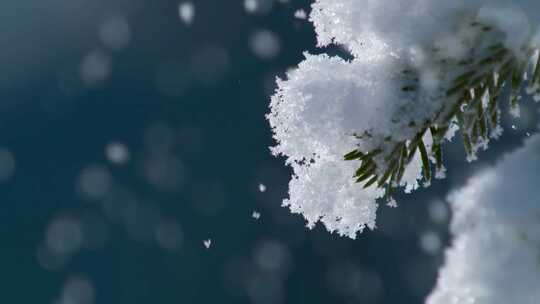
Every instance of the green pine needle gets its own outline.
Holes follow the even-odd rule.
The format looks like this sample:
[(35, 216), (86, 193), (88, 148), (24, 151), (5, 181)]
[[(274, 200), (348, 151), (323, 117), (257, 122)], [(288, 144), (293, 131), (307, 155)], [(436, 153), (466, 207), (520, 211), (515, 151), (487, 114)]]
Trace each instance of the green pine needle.
[[(496, 131), (500, 122), (500, 98), (503, 88), (508, 87), (510, 95), (510, 111), (518, 110), (521, 91), (525, 84), (529, 60), (520, 60), (501, 44), (497, 44), (487, 48), (489, 55), (480, 60), (476, 61), (472, 58), (456, 63), (460, 68), (467, 67), (465, 71), (454, 79), (450, 88), (446, 92), (446, 99), (448, 103), (437, 116), (421, 125), (416, 122), (411, 122), (411, 127), (419, 126), (420, 131), (410, 140), (397, 143), (389, 154), (381, 148), (368, 151), (353, 150), (345, 155), (344, 159), (350, 161), (361, 161), (361, 165), (354, 175), (357, 183), (365, 182), (364, 189), (374, 185), (386, 188), (386, 198), (390, 201), (392, 192), (396, 186), (400, 186), (401, 181), (407, 166), (419, 151), (422, 164), (422, 172), (424, 180), (429, 184), (432, 178), (432, 170), (430, 162), (434, 162), (436, 170), (441, 170), (443, 166), (443, 157), (442, 144), (451, 124), (457, 123), (468, 159), (474, 159), (477, 149), (489, 141), (490, 132)], [(539, 93), (540, 83), (540, 55), (528, 81), (529, 88), (538, 88), (532, 94)], [(423, 140), (428, 128), (433, 138), (429, 151)], [(409, 67), (401, 71), (408, 76), (415, 77), (415, 71)], [(407, 86), (402, 89), (407, 92), (417, 90), (411, 86)], [(383, 158), (387, 167), (380, 169), (379, 165)], [(539, 50), (531, 50), (530, 57)], [(385, 157), (374, 158), (381, 154)], [(372, 136), (367, 132), (365, 136)]]

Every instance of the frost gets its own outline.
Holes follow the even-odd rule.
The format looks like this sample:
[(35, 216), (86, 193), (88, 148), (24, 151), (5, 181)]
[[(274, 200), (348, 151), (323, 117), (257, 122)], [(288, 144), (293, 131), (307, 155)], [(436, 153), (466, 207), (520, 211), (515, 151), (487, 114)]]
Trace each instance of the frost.
[[(402, 186), (407, 193), (417, 188), (427, 162), (436, 163), (435, 177), (444, 178), (445, 170), (432, 148), (439, 149), (443, 139), (450, 140), (457, 130), (464, 139), (468, 160), (475, 160), (478, 149), (486, 149), (490, 138), (496, 138), (502, 131), (499, 125), (500, 109), (489, 106), (489, 100), (498, 96), (496, 88), (484, 89), (489, 85), (502, 86), (507, 78), (502, 63), (511, 59), (512, 68), (522, 62), (532, 63), (530, 50), (539, 45), (540, 1), (454, 0), (367, 0), (360, 5), (356, 0), (318, 0), (313, 3), (309, 20), (314, 24), (319, 46), (338, 45), (346, 48), (354, 56), (350, 61), (325, 54), (315, 55), (304, 53), (305, 59), (283, 79), (277, 79), (278, 88), (271, 99), (270, 112), (267, 116), (277, 143), (272, 149), (272, 154), (284, 156), (294, 172), (289, 185), (289, 198), (282, 203), (294, 213), (303, 214), (310, 228), (320, 221), (330, 231), (353, 238), (365, 228), (374, 229), (377, 200), (386, 194), (380, 187), (363, 187), (365, 180), (360, 184), (353, 179), (361, 163), (344, 160), (344, 155), (355, 150), (362, 152), (381, 151), (372, 158), (377, 168), (372, 174), (381, 178), (392, 163), (395, 148), (400, 145), (408, 149), (413, 139), (419, 134), (430, 154), (429, 161), (414, 154), (398, 179), (380, 185), (390, 188)], [(453, 93), (460, 79), (472, 84), (474, 75), (482, 84), (464, 96)], [(480, 125), (476, 120), (476, 100), (491, 115), (489, 126)], [(440, 125), (442, 134), (427, 128), (427, 122)], [(520, 99), (512, 89), (512, 103)], [(461, 129), (456, 127), (471, 122), (475, 124)], [(429, 185), (432, 179), (426, 177), (423, 185)], [(472, 102), (459, 104), (467, 97)]]
[(467, 303), (486, 304), (495, 304), (512, 303), (529, 304), (538, 303), (540, 295), (540, 204), (538, 182), (540, 175), (540, 134), (527, 139), (524, 147), (506, 157), (496, 166), (472, 178), (464, 188), (452, 194), (450, 198), (453, 214), (451, 228), (454, 238), (452, 245), (446, 252), (446, 261), (439, 275), (437, 286), (428, 299), (427, 304)]

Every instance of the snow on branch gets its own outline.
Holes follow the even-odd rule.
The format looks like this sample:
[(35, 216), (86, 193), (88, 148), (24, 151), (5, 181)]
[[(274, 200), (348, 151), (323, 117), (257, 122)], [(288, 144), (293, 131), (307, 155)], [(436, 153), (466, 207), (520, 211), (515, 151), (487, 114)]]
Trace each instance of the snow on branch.
[(305, 54), (305, 60), (284, 79), (278, 79), (278, 88), (271, 101), (268, 117), (277, 145), (271, 149), (275, 155), (282, 155), (295, 172), (289, 185), (289, 198), (283, 202), (292, 212), (304, 214), (310, 228), (319, 220), (330, 230), (353, 238), (366, 227), (375, 228), (376, 199), (385, 196), (390, 205), (396, 205), (391, 196), (396, 187), (404, 187), (406, 192), (414, 190), (422, 179), (425, 186), (430, 184), (432, 177), (444, 177), (443, 142), (459, 131), (469, 160), (475, 160), (478, 149), (485, 149), (490, 139), (500, 136), (500, 105), (505, 88), (509, 89), (512, 114), (519, 115), (519, 102), (522, 88), (536, 99), (540, 99), (540, 70), (538, 50), (540, 46), (540, 1), (524, 0), (513, 1), (475, 0), (408, 0), (398, 1), (316, 0), (309, 19), (315, 26), (319, 46), (334, 44), (346, 47), (354, 57), (348, 61), (335, 56)]

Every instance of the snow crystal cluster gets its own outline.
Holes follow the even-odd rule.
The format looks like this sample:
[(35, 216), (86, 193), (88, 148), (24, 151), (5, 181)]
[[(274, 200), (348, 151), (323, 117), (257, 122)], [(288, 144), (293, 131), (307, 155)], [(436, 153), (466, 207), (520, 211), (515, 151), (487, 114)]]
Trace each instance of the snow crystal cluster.
[[(526, 0), (510, 1), (468, 0), (338, 0), (315, 0), (309, 19), (314, 24), (320, 48), (332, 44), (342, 46), (354, 56), (350, 61), (324, 54), (316, 55), (305, 53), (305, 60), (296, 68), (288, 72), (286, 79), (278, 79), (278, 88), (272, 97), (268, 117), (277, 145), (271, 149), (275, 155), (282, 155), (295, 172), (289, 186), (289, 198), (283, 202), (295, 213), (302, 213), (311, 228), (319, 221), (330, 231), (353, 238), (366, 227), (374, 229), (377, 205), (376, 200), (385, 194), (378, 186), (365, 189), (352, 178), (360, 163), (343, 161), (343, 155), (355, 149), (366, 152), (378, 149), (388, 151), (397, 143), (410, 141), (428, 122), (444, 116), (446, 96), (451, 80), (464, 71), (455, 67), (472, 56), (483, 56), (491, 46), (501, 44), (517, 58), (531, 56), (526, 51), (539, 45), (537, 30), (540, 23), (540, 1)], [(419, 157), (415, 157), (408, 166), (398, 186), (405, 186), (406, 191), (414, 190), (418, 185), (422, 169)], [(424, 137), (425, 145), (430, 146), (431, 135), (428, 131)], [(376, 161), (383, 162), (386, 156), (383, 152)]]
[(450, 200), (454, 212), (451, 227), (454, 238), (452, 245), (446, 252), (446, 261), (439, 275), (437, 286), (428, 299), (427, 304), (473, 303), (478, 304), (501, 304), (512, 303), (529, 304), (538, 303), (540, 296), (540, 192), (538, 186), (540, 175), (540, 134), (527, 139), (524, 147), (508, 156), (494, 168), (488, 170), (471, 179), (465, 187), (451, 195)]

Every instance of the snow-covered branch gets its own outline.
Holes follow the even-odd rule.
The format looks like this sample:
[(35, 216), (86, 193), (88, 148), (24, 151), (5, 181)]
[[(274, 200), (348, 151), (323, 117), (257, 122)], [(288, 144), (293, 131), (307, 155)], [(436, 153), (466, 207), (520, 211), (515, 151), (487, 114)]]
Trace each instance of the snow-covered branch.
[(431, 163), (435, 165), (435, 177), (444, 177), (442, 141), (451, 138), (459, 129), (470, 160), (474, 159), (477, 149), (487, 147), (489, 139), (500, 135), (499, 121), (501, 92), (505, 87), (509, 87), (513, 114), (518, 114), (518, 102), (522, 87), (528, 85), (527, 94), (539, 97), (540, 67), (537, 63), (539, 46), (540, 2), (531, 0), (506, 1), (486, 0), (410, 0), (398, 1), (316, 0), (309, 18), (315, 26), (319, 47), (334, 44), (344, 46), (354, 57), (349, 61), (334, 56), (305, 54), (306, 59), (295, 69), (289, 72), (286, 80), (278, 80), (278, 88), (272, 99), (268, 116), (277, 144), (272, 150), (275, 155), (284, 155), (295, 172), (289, 186), (289, 198), (283, 202), (292, 212), (304, 214), (310, 227), (320, 220), (330, 230), (353, 238), (366, 227), (375, 228), (376, 200), (386, 195), (391, 206), (395, 204), (391, 197), (393, 188), (403, 186), (407, 192), (414, 190), (423, 177), (425, 185), (431, 181)]

